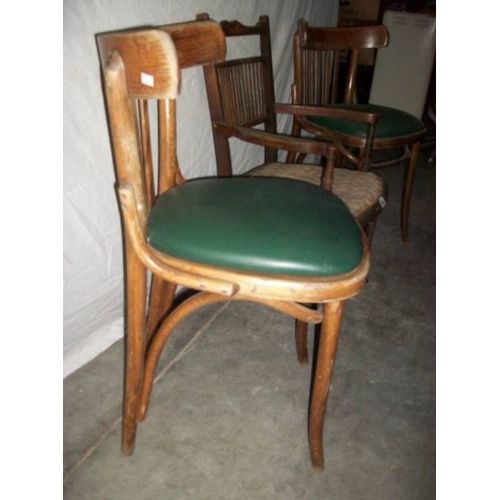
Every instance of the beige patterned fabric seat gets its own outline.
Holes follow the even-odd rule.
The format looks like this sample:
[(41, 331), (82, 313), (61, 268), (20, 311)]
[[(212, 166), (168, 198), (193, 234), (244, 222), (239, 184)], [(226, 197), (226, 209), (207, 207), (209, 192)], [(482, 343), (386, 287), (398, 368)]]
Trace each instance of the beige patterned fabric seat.
[[(332, 192), (343, 200), (357, 220), (363, 225), (366, 214), (374, 209), (372, 208), (378, 204), (380, 210), (385, 206), (387, 195), (384, 183), (380, 176), (371, 172), (361, 172), (337, 167), (334, 171)], [(271, 163), (251, 169), (246, 175), (256, 176), (289, 178), (314, 184), (319, 186), (321, 182), (321, 176), (322, 170), (320, 166), (309, 164), (275, 163)]]

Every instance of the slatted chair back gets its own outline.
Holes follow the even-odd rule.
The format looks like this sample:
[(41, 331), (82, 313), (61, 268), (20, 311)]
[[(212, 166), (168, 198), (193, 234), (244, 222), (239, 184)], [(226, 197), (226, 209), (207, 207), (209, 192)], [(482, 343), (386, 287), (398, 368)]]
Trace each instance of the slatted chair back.
[(292, 102), (297, 105), (326, 106), (340, 110), (373, 113), (378, 115), (376, 126), (371, 130), (350, 121), (318, 118), (305, 115), (296, 117), (292, 129), (292, 136), (299, 136), (302, 129), (319, 138), (347, 146), (344, 154), (357, 169), (365, 171), (392, 165), (406, 165), (401, 208), (401, 229), (403, 242), (409, 240), (409, 216), (412, 188), (418, 156), (420, 142), (426, 133), (425, 125), (422, 121), (409, 113), (395, 108), (370, 103), (358, 102), (357, 82), (359, 65), (365, 55), (374, 56), (377, 49), (385, 47), (389, 44), (389, 30), (384, 26), (375, 24), (355, 26), (327, 27), (312, 27), (302, 18), (298, 23), (298, 29), (294, 37), (294, 83), (292, 87)]
[[(274, 108), (275, 100), (269, 20), (268, 16), (260, 16), (257, 25), (247, 26), (235, 21), (222, 21), (220, 25), (226, 38), (243, 37), (258, 38), (259, 54), (250, 56), (227, 60), (204, 67), (205, 80), (210, 97), (209, 104), (212, 121), (223, 121), (230, 124), (246, 127), (255, 127), (260, 126), (267, 132), (275, 133), (277, 128), (276, 123), (276, 114)], [(218, 172), (220, 176), (227, 176), (232, 174), (231, 158), (226, 138), (216, 135), (214, 144), (217, 150)], [(266, 164), (277, 161), (277, 150), (266, 146), (264, 154)], [(208, 19), (208, 14), (199, 14), (196, 19)]]
[(297, 101), (307, 105), (328, 106), (339, 103), (351, 104), (357, 102), (356, 83), (359, 61), (363, 52), (371, 51), (387, 46), (389, 41), (389, 34), (387, 28), (382, 25), (355, 26), (331, 28), (325, 27), (310, 27), (306, 21), (302, 19), (298, 24), (298, 29), (294, 37), (294, 56), (295, 87), (293, 91), (297, 93)]

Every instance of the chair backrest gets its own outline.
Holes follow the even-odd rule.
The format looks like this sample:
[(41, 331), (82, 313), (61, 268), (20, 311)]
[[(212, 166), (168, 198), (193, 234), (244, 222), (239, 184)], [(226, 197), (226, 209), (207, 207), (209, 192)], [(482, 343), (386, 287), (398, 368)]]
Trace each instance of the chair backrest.
[[(225, 39), (219, 25), (212, 21), (201, 21), (151, 28), (144, 28), (98, 35), (97, 39), (103, 73), (108, 117), (118, 182), (118, 191), (127, 196), (127, 200), (120, 196), (121, 203), (134, 204), (130, 208), (141, 228), (145, 230), (145, 221), (157, 195), (184, 181), (178, 166), (176, 150), (176, 101), (180, 88), (180, 69), (225, 59)], [(149, 103), (152, 99), (158, 103), (158, 127), (150, 127)], [(152, 149), (152, 140), (158, 140), (158, 162), (157, 168), (158, 186), (153, 183), (155, 178)], [(152, 129), (157, 129), (159, 138), (152, 138)]]
[[(387, 28), (382, 25), (352, 26), (344, 27), (310, 27), (306, 21), (302, 19), (298, 23), (298, 29), (294, 36), (294, 84), (292, 88), (292, 101), (296, 104), (327, 106), (337, 103), (344, 103), (351, 104), (356, 102), (356, 80), (359, 60), (361, 53), (388, 46), (389, 34)], [(345, 84), (345, 92), (341, 92)]]
[[(275, 99), (269, 21), (268, 16), (261, 16), (255, 26), (246, 26), (236, 21), (222, 21), (220, 25), (226, 37), (258, 37), (260, 53), (252, 56), (232, 59), (205, 65), (203, 69), (204, 73), (210, 112), (212, 122), (221, 121), (234, 125), (249, 127), (263, 126), (265, 131), (275, 133), (276, 129)], [(231, 156), (227, 137), (213, 130), (218, 176), (232, 176)], [(277, 150), (265, 147), (265, 163), (277, 162)], [(196, 20), (209, 20), (208, 14), (199, 14)]]

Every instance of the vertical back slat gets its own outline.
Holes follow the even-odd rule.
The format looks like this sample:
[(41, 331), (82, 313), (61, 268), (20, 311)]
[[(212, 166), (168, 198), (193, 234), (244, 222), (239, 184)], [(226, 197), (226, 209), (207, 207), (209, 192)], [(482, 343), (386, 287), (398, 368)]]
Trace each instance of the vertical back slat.
[(178, 164), (177, 159), (177, 151), (176, 146), (177, 142), (176, 123), (176, 101), (171, 99), (158, 100), (158, 117), (159, 139), (159, 166), (158, 170), (159, 180), (159, 192), (160, 194), (176, 185)]
[(344, 102), (350, 104), (354, 103), (357, 99), (356, 86), (356, 81), (358, 64), (359, 54), (359, 49), (355, 49), (351, 51), (348, 63), (348, 74), (345, 93)]
[(338, 97), (339, 89), (339, 79), (340, 65), (341, 55), (339, 51), (333, 51), (333, 67), (332, 88), (330, 102), (332, 104), (338, 102), (339, 96)]
[(141, 158), (143, 169), (145, 188), (146, 196), (145, 196), (148, 209), (153, 206), (155, 199), (155, 192), (152, 153), (151, 142), (150, 123), (148, 101), (149, 100), (141, 99), (138, 102), (138, 113), (140, 133), (141, 154)]
[(299, 68), (295, 83), (297, 87), (301, 92), (302, 103), (309, 105), (328, 106), (337, 102), (337, 91), (339, 75), (339, 53), (335, 51), (320, 50), (322, 51), (302, 49), (296, 62)]

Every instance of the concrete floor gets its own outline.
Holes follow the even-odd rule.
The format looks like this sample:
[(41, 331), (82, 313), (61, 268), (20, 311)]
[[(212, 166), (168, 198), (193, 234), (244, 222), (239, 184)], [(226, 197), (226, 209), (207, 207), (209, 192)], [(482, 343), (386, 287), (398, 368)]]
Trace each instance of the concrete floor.
[(370, 280), (361, 295), (347, 302), (325, 423), (325, 472), (315, 473), (309, 463), (306, 425), (311, 367), (301, 367), (296, 360), (292, 319), (263, 307), (245, 303), (233, 303), (206, 308), (186, 320), (172, 336), (158, 371), (160, 378), (153, 390), (149, 416), (139, 427), (135, 452), (130, 458), (120, 454), (120, 422), (123, 367), (123, 345), (119, 342), (64, 381), (64, 496), (66, 500), (189, 499), (197, 500), (250, 499), (347, 499), (422, 500), (435, 498), (435, 179), (435, 163), (426, 162), (431, 149), (423, 149), (416, 178), (411, 216), (411, 241), (408, 245), (401, 244), (398, 215), (403, 169), (396, 166), (378, 171), (389, 182), (390, 200), (379, 221), (373, 246)]

